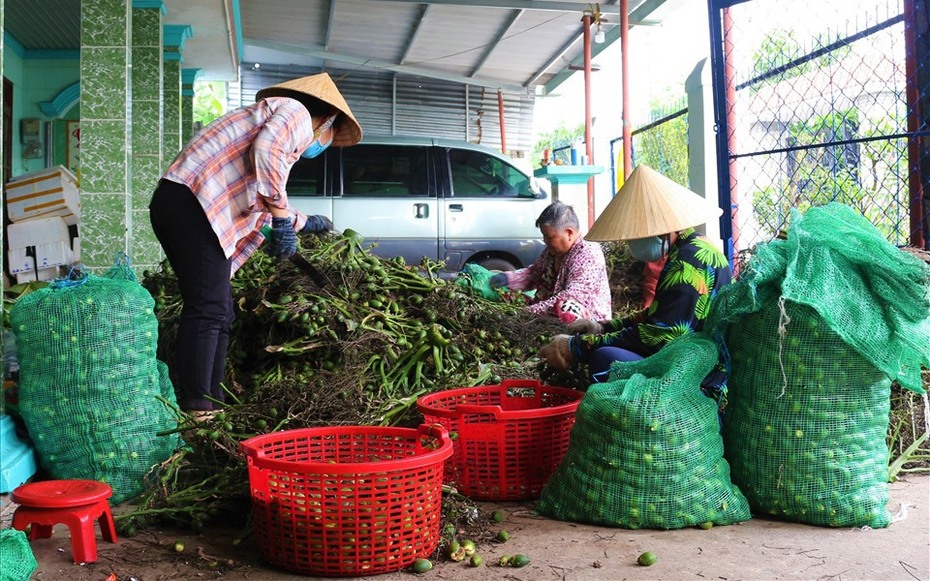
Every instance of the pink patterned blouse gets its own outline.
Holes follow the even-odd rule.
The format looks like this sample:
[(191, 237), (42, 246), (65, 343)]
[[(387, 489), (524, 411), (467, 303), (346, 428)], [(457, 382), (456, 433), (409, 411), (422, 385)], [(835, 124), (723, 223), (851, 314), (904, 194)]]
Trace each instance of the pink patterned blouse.
[(535, 262), (527, 268), (507, 272), (507, 287), (514, 290), (536, 290), (535, 296), (526, 309), (537, 314), (556, 315), (555, 309), (559, 302), (568, 299), (576, 301), (587, 309), (587, 318), (596, 321), (612, 319), (611, 296), (603, 251), (599, 243), (587, 241), (580, 238), (563, 257), (560, 270), (556, 272), (554, 254), (547, 247)]

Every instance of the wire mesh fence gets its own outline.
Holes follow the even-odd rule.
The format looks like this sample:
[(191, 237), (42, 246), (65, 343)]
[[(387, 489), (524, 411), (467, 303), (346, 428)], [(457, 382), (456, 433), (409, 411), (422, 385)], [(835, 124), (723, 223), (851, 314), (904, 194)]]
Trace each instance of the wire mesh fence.
[(754, 245), (774, 238), (787, 227), (792, 207), (802, 210), (836, 200), (858, 210), (898, 246), (923, 240), (920, 205), (914, 199), (921, 188), (914, 175), (917, 167), (928, 164), (927, 151), (912, 145), (928, 135), (926, 121), (919, 118), (919, 102), (930, 103), (926, 70), (927, 48), (916, 50), (906, 42), (905, 11), (907, 0), (752, 0), (720, 9), (720, 34), (716, 40), (721, 56), (714, 68), (723, 67), (725, 83), (721, 123), (726, 135), (720, 178), (730, 185), (732, 253), (749, 252)]
[[(685, 187), (689, 187), (689, 158), (688, 141), (689, 121), (686, 97), (682, 96), (654, 106), (648, 118), (634, 123), (635, 129), (631, 131), (632, 148), (631, 152), (633, 168), (643, 163)], [(623, 170), (623, 138), (619, 137), (610, 141), (612, 184), (618, 184), (618, 176)]]

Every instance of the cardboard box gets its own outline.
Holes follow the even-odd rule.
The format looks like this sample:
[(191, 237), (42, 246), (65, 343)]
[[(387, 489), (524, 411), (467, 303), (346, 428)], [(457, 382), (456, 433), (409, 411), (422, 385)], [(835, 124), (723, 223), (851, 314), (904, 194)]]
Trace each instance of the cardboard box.
[(31, 220), (53, 217), (62, 217), (67, 225), (77, 224), (80, 219), (80, 203), (76, 177), (66, 168), (61, 165), (51, 168), (32, 172), (15, 177), (5, 185), (7, 214), (12, 222), (16, 223)]

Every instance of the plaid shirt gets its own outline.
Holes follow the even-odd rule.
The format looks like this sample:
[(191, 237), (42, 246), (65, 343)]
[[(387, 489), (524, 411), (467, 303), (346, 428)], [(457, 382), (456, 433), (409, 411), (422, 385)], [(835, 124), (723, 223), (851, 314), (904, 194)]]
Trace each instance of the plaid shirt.
[(259, 229), (271, 223), (271, 215), (265, 204), (289, 210), (297, 232), (306, 224), (306, 216), (290, 208), (285, 189), (290, 169), (313, 140), (312, 118), (306, 108), (296, 99), (274, 97), (230, 112), (212, 122), (195, 136), (172, 163), (163, 177), (168, 180), (188, 186), (200, 203), (227, 257), (232, 259), (232, 273), (236, 272), (265, 240)]

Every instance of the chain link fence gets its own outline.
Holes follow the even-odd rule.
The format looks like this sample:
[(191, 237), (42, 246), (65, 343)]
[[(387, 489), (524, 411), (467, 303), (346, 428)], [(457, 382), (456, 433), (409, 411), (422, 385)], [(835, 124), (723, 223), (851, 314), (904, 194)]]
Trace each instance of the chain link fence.
[[(712, 25), (712, 41), (719, 51), (714, 67), (715, 78), (725, 81), (722, 92), (718, 87), (718, 120), (724, 152), (719, 178), (730, 186), (732, 254), (749, 253), (754, 245), (771, 240), (786, 228), (792, 208), (804, 209), (834, 201), (856, 208), (895, 244), (904, 246), (923, 239), (919, 198), (921, 180), (914, 175), (918, 166), (928, 164), (927, 151), (913, 145), (928, 136), (926, 121), (919, 118), (919, 102), (930, 103), (926, 71), (918, 75), (915, 71), (928, 68), (926, 47), (916, 52), (905, 40), (906, 0), (755, 0), (738, 3), (719, 1), (714, 4), (731, 6), (719, 9), (720, 35)], [(923, 36), (917, 35), (921, 42), (927, 43), (925, 27)]]
[[(632, 167), (644, 164), (685, 187), (689, 187), (688, 118), (687, 100), (684, 95), (677, 99), (672, 99), (654, 107), (648, 118), (632, 124), (637, 129), (631, 130), (632, 152)], [(610, 140), (612, 185), (617, 186), (623, 170), (623, 137)]]

